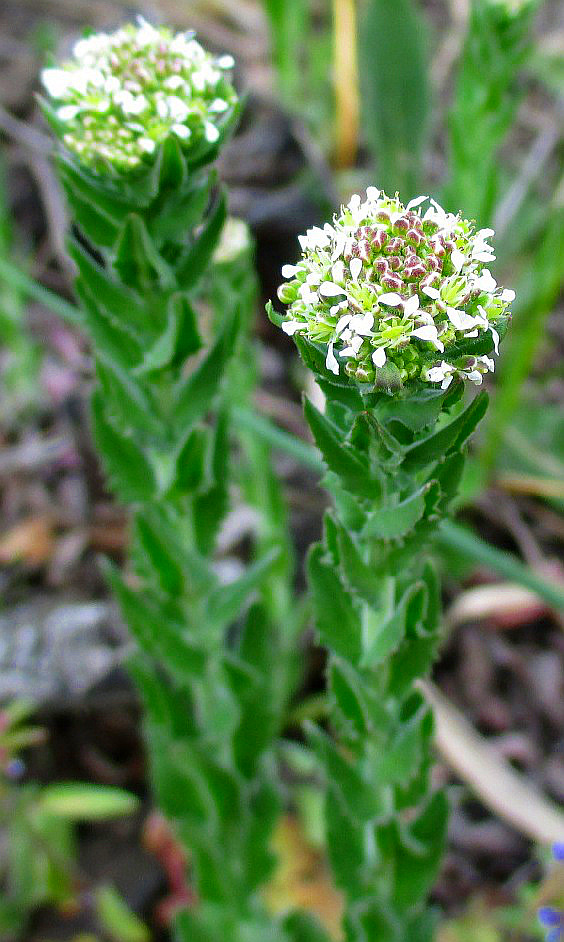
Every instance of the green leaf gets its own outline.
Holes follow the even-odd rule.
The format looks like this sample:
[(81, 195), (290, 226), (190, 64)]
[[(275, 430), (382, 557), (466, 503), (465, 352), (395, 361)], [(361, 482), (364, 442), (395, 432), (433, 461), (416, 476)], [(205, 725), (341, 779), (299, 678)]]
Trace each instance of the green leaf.
[(193, 520), (197, 545), (200, 553), (204, 556), (211, 555), (223, 519), (227, 512), (229, 500), (228, 488), (229, 446), (229, 424), (227, 412), (223, 410), (217, 417), (207, 477), (211, 483), (205, 490), (193, 497)]
[(155, 521), (154, 515), (137, 514), (135, 518), (135, 526), (136, 536), (151, 566), (151, 570), (164, 592), (175, 598), (182, 594), (184, 587), (184, 581), (182, 567), (174, 550), (163, 538)]
[(346, 592), (333, 565), (327, 558), (321, 545), (312, 546), (308, 555), (307, 570), (315, 617), (315, 621), (321, 643), (346, 660), (357, 662), (361, 653), (361, 629), (360, 618), (350, 594)]
[(128, 339), (130, 344), (140, 344), (146, 333), (152, 326), (148, 313), (143, 304), (133, 292), (116, 281), (111, 274), (97, 263), (75, 239), (69, 239), (68, 244), (69, 253), (77, 265), (80, 275), (78, 286), (82, 283), (87, 290), (95, 307), (102, 310), (116, 333), (121, 333)]
[(293, 942), (329, 942), (329, 937), (326, 932), (312, 915), (302, 912), (294, 912), (285, 918), (283, 925), (285, 930), (289, 935)]
[(122, 500), (134, 502), (150, 500), (156, 494), (156, 482), (152, 468), (143, 453), (131, 438), (118, 434), (105, 415), (103, 400), (98, 390), (93, 396), (92, 407), (94, 439), (109, 478)]
[(197, 284), (208, 267), (218, 243), (224, 225), (227, 217), (227, 203), (225, 194), (221, 193), (215, 207), (209, 216), (202, 230), (197, 236), (195, 241), (186, 254), (179, 266), (176, 273), (178, 285), (183, 290), (193, 289)]
[(227, 322), (211, 349), (199, 364), (186, 378), (181, 380), (177, 387), (174, 411), (175, 419), (180, 429), (186, 431), (209, 409), (222, 381), (225, 364), (232, 351), (230, 345), (232, 324)]
[(406, 939), (402, 926), (390, 907), (386, 907), (379, 901), (370, 896), (353, 904), (347, 914), (346, 923), (350, 936), (359, 942), (371, 942), (376, 939), (380, 942), (402, 942)]
[(335, 535), (337, 540), (339, 564), (346, 587), (358, 595), (371, 606), (377, 607), (380, 603), (383, 583), (382, 574), (377, 567), (368, 565), (364, 562), (357, 544), (349, 530), (338, 521), (334, 519)]
[(176, 460), (176, 477), (174, 485), (175, 490), (182, 493), (189, 493), (195, 491), (203, 484), (205, 475), (205, 461), (209, 439), (208, 429), (196, 427), (188, 437), (180, 451)]
[(137, 375), (143, 376), (162, 371), (170, 365), (181, 365), (185, 359), (197, 352), (201, 348), (202, 343), (198, 330), (196, 312), (186, 296), (181, 293), (176, 293), (168, 300), (166, 326), (154, 343), (145, 353), (142, 362), (134, 371)]
[(131, 431), (140, 439), (146, 435), (151, 435), (157, 438), (161, 436), (163, 431), (152, 395), (152, 391), (142, 387), (131, 375), (129, 371), (114, 363), (107, 361), (99, 351), (96, 369), (107, 411), (113, 421), (126, 433)]
[(408, 909), (426, 896), (435, 882), (442, 858), (446, 836), (448, 809), (447, 801), (443, 792), (436, 792), (416, 820), (408, 826), (409, 844), (399, 834), (395, 863), (396, 867), (394, 897), (396, 905), (403, 911)]
[(329, 688), (343, 717), (359, 735), (366, 735), (369, 731), (370, 725), (369, 711), (362, 695), (362, 685), (360, 677), (350, 664), (343, 660), (333, 658), (330, 664), (329, 671)]
[(71, 821), (89, 821), (104, 820), (131, 814), (138, 808), (139, 804), (137, 797), (119, 788), (83, 783), (64, 783), (66, 784), (44, 786), (41, 793), (40, 806), (42, 811), (60, 818)]
[(416, 4), (411, 0), (367, 0), (360, 18), (358, 35), (364, 127), (371, 151), (378, 165), (378, 182), (387, 193), (401, 192), (405, 200), (418, 193), (423, 149), (427, 139), (430, 113), (430, 98), (426, 50), (427, 44), (425, 25)]
[(380, 613), (371, 613), (370, 628), (365, 634), (365, 649), (363, 653), (361, 664), (366, 668), (373, 667), (382, 662), (397, 650), (401, 642), (408, 632), (410, 606), (425, 589), (420, 583), (413, 583), (404, 593), (391, 612), (386, 614)]
[(337, 792), (342, 801), (347, 814), (355, 821), (368, 821), (377, 819), (384, 811), (383, 796), (374, 786), (374, 782), (366, 779), (360, 773), (358, 763), (348, 761), (333, 740), (325, 733), (313, 724), (307, 723), (305, 729), (314, 750), (324, 765), (328, 782)]
[(232, 622), (240, 613), (250, 594), (256, 590), (278, 560), (280, 553), (276, 548), (249, 566), (243, 576), (228, 585), (217, 587), (210, 595), (208, 599), (207, 612), (209, 619), (215, 624), (226, 625)]
[(404, 462), (404, 467), (407, 472), (412, 472), (443, 457), (450, 451), (460, 448), (473, 431), (487, 410), (488, 397), (486, 392), (481, 392), (456, 418), (425, 439), (409, 447), (406, 451)]
[(370, 476), (370, 469), (365, 461), (358, 458), (350, 446), (342, 442), (342, 437), (337, 426), (319, 412), (310, 400), (304, 399), (304, 413), (315, 440), (330, 470), (337, 474), (343, 486), (354, 494), (374, 500), (380, 496), (381, 490), (381, 483)]
[(119, 894), (113, 887), (105, 885), (95, 888), (95, 908), (100, 927), (106, 936), (113, 942), (150, 942), (150, 933), (147, 927), (132, 911)]
[[(154, 601), (127, 586), (117, 568), (106, 562), (105, 571), (113, 592), (119, 603), (124, 617), (131, 632), (144, 652), (169, 667), (180, 683), (186, 684), (203, 675), (208, 657), (203, 648), (188, 640), (184, 635), (186, 628), (182, 623), (176, 623), (168, 613), (164, 613)], [(165, 692), (159, 690), (159, 682), (153, 683), (150, 671), (147, 678), (142, 665), (136, 664), (133, 671), (142, 679), (142, 685), (153, 704), (159, 701), (158, 709), (153, 708), (149, 713), (167, 715), (166, 701), (159, 696)]]
[(113, 266), (124, 284), (143, 293), (158, 289), (165, 292), (174, 288), (175, 279), (172, 270), (159, 253), (152, 241), (142, 218), (135, 213), (130, 213), (122, 227), (117, 245)]
[(407, 498), (395, 505), (388, 505), (372, 512), (367, 518), (364, 533), (367, 539), (394, 539), (402, 537), (412, 529), (425, 512), (425, 497), (430, 485), (426, 485)]

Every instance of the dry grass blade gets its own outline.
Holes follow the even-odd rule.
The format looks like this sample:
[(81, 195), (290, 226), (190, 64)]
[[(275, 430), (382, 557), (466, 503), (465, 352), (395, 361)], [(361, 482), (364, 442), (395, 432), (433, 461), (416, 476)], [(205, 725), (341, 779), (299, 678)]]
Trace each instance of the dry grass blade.
[(473, 791), (488, 808), (521, 833), (537, 843), (550, 845), (555, 842), (564, 840), (564, 813), (551, 801), (544, 796), (493, 751), (484, 738), (479, 735), (456, 708), (429, 682), (420, 682), (420, 688), (434, 710), (436, 727), (436, 745), (444, 760)]

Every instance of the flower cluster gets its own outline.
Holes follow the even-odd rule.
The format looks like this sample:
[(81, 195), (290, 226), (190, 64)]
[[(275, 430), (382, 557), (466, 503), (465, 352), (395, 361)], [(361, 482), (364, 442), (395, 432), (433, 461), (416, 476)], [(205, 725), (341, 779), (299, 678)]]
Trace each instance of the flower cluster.
[(226, 74), (234, 65), (233, 57), (226, 55), (214, 58), (188, 33), (175, 34), (163, 27), (155, 28), (139, 17), (138, 26), (128, 25), (111, 34), (99, 33), (85, 37), (75, 44), (72, 59), (58, 68), (45, 68), (41, 76), (43, 85), (54, 103), (56, 116), (65, 128), (63, 139), (65, 145), (79, 156), (82, 162), (97, 168), (109, 164), (122, 172), (138, 167), (170, 133), (174, 134), (187, 148), (202, 140), (213, 143), (219, 138), (222, 125), (229, 119), (238, 98)]
[(282, 275), (289, 280), (279, 288), (279, 299), (288, 305), (288, 315), (281, 328), (289, 335), (301, 333), (312, 342), (326, 346), (326, 367), (337, 376), (342, 370), (360, 382), (373, 383), (380, 369), (392, 365), (402, 384), (423, 381), (447, 388), (457, 373), (480, 385), (484, 373), (494, 370), (494, 360), (488, 356), (460, 356), (461, 343), (489, 332), (492, 348), (498, 353), (500, 324), (505, 324), (507, 308), (515, 296), (514, 291), (499, 289), (487, 265), (496, 258), (488, 241), (493, 229), (475, 230), (470, 222), (443, 210), (433, 199), (423, 196), (403, 205), (397, 195), (391, 199), (374, 187), (369, 187), (364, 201), (357, 195), (323, 228), (315, 227), (299, 238), (303, 256), (297, 264), (283, 266)]

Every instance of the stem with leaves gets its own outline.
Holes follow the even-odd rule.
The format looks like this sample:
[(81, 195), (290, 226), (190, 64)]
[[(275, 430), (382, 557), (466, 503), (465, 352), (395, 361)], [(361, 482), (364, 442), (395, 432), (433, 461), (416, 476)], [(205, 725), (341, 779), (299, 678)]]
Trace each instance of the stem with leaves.
[[(276, 597), (274, 569), (282, 581), (291, 575), (291, 558), (276, 545), (284, 531), (283, 517), (264, 499), (273, 526), (257, 542), (254, 560), (232, 582), (223, 580), (215, 560), (218, 535), (229, 507), (231, 410), (248, 395), (249, 381), (241, 377), (255, 289), (249, 243), (230, 250), (225, 241), (226, 200), (212, 166), (238, 116), (237, 98), (224, 73), (233, 62), (208, 56), (190, 35), (175, 35), (142, 22), (111, 35), (94, 34), (78, 42), (73, 60), (42, 75), (51, 100), (43, 103), (45, 114), (61, 141), (56, 164), (75, 221), (68, 248), (77, 268), (76, 290), (81, 302), (83, 328), (90, 336), (97, 373), (91, 409), (95, 440), (113, 492), (131, 511), (130, 570), (124, 574), (108, 564), (108, 576), (139, 650), (129, 665), (143, 700), (146, 733), (155, 798), (189, 856), (198, 906), (177, 913), (177, 938), (194, 942), (290, 940), (309, 923), (297, 917), (285, 929), (264, 910), (259, 890), (271, 872), (270, 836), (281, 807), (273, 749), (292, 680), (288, 669), (282, 683), (270, 666), (280, 647), (287, 662), (288, 644), (272, 621), (290, 606), (283, 592)], [(207, 287), (212, 307), (202, 304), (202, 291)], [(262, 461), (263, 482), (268, 480), (268, 460)]]
[(306, 730), (325, 776), (327, 846), (335, 879), (346, 899), (344, 926), (346, 942), (431, 942), (436, 914), (426, 902), (441, 863), (447, 823), (447, 803), (444, 793), (430, 781), (433, 718), (416, 682), (429, 673), (441, 639), (440, 590), (426, 549), (456, 494), (464, 463), (464, 445), (487, 409), (487, 393), (481, 392), (464, 408), (461, 403), (465, 378), (480, 385), (484, 369), (495, 365), (487, 355), (497, 343), (512, 292), (501, 291), (483, 265), (492, 248), (484, 242), (491, 231), (474, 232), (470, 224), (433, 203), (423, 216), (423, 197), (406, 206), (371, 187), (364, 202), (357, 195), (322, 229), (316, 227), (300, 238), (303, 254), (296, 266), (286, 266), (279, 298), (290, 305), (286, 317), (269, 308), (270, 318), (294, 338), (304, 363), (310, 368), (325, 398), (324, 414), (306, 399), (305, 416), (328, 471), (323, 482), (334, 500), (325, 517), (323, 538), (309, 553), (307, 570), (318, 637), (328, 654), (329, 730), (310, 723)]

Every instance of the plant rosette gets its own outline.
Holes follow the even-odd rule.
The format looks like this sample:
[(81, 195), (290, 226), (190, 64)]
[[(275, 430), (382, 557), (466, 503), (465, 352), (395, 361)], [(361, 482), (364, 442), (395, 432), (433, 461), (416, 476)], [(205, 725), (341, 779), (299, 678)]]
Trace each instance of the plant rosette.
[(279, 288), (278, 298), (289, 307), (281, 326), (285, 332), (326, 348), (325, 365), (336, 377), (343, 373), (363, 384), (374, 384), (391, 390), (429, 384), (446, 389), (457, 375), (481, 385), (484, 374), (495, 370), (491, 353), (498, 354), (499, 340), (508, 323), (508, 308), (516, 293), (498, 287), (487, 265), (496, 258), (488, 240), (494, 234), (492, 229), (475, 230), (472, 222), (444, 210), (435, 200), (421, 195), (404, 206), (397, 195), (391, 199), (374, 187), (368, 187), (365, 201), (357, 194), (334, 216), (332, 224), (313, 228), (299, 238), (303, 255), (296, 265), (285, 265), (281, 273), (288, 280)]

